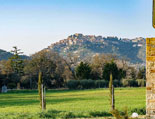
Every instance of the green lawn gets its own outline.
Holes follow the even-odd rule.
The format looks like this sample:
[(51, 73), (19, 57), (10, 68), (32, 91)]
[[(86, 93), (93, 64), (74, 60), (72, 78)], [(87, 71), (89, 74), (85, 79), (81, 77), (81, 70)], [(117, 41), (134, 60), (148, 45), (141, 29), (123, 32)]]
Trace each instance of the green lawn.
[[(47, 105), (47, 110), (56, 110), (64, 112), (72, 112), (76, 114), (83, 113), (87, 114), (87, 113), (91, 112), (102, 111), (109, 112), (110, 107), (109, 102), (109, 90), (107, 89), (93, 89), (91, 90), (77, 90), (73, 91), (69, 90), (51, 90), (47, 91), (46, 95)], [(37, 91), (31, 91), (25, 90), (27, 91), (18, 91), (10, 92), (6, 94), (0, 94), (0, 118), (4, 117), (4, 116), (13, 114), (14, 115), (24, 114), (27, 113), (32, 114), (39, 113), (40, 111), (38, 96), (38, 95)], [(119, 88), (115, 89), (115, 94), (116, 108), (120, 110), (127, 106), (129, 111), (135, 108), (144, 108), (145, 106), (145, 88)]]

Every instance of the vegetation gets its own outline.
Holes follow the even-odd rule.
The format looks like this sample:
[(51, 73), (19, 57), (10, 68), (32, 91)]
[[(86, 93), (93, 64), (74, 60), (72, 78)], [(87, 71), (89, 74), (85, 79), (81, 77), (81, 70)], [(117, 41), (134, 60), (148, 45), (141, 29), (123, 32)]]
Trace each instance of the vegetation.
[(76, 71), (76, 75), (78, 78), (79, 79), (90, 79), (91, 77), (91, 68), (88, 63), (84, 63), (82, 62), (77, 66)]
[(128, 110), (126, 108), (123, 113), (122, 111), (122, 116), (121, 113), (117, 110), (115, 109), (111, 111), (112, 115), (117, 119), (131, 119), (133, 118), (129, 118), (128, 114)]
[[(0, 50), (0, 61), (3, 60), (7, 60), (11, 57), (14, 55), (10, 52), (5, 51), (1, 49)], [(29, 59), (29, 57), (25, 55), (21, 55), (21, 58), (24, 59)]]
[[(69, 80), (68, 82), (67, 80), (66, 86), (67, 88), (72, 89), (88, 89), (103, 88), (108, 88), (108, 81), (102, 80)], [(132, 80), (134, 79), (123, 79), (121, 82), (116, 80), (113, 81), (114, 88), (115, 87), (145, 87), (146, 83), (146, 81), (142, 79)]]
[(22, 60), (21, 57), (19, 55), (23, 53), (19, 51), (21, 50), (16, 47), (12, 47), (15, 49), (13, 51), (12, 49), (13, 56), (10, 58), (12, 71), (14, 74), (16, 78), (17, 86), (18, 89), (20, 89), (20, 84), (21, 76), (23, 75), (24, 71), (23, 72), (24, 66), (23, 58)]
[[(9, 60), (0, 62), (0, 86), (7, 85), (9, 89), (15, 89), (21, 85), (21, 88), (28, 89), (32, 90), (20, 91), (12, 91), (7, 94), (0, 94), (1, 97), (0, 102), (1, 107), (0, 108), (0, 119), (6, 117), (11, 119), (15, 118), (20, 119), (27, 118), (32, 119), (45, 118), (49, 118), (53, 119), (60, 118), (64, 119), (75, 118), (97, 117), (114, 116), (117, 118), (128, 119), (127, 111), (123, 112), (124, 116), (119, 110), (123, 110), (122, 109), (123, 103), (120, 101), (125, 101), (123, 106), (129, 106), (130, 109), (129, 112), (130, 113), (134, 110), (145, 113), (144, 106), (145, 102), (141, 103), (143, 105), (136, 105), (140, 103), (139, 102), (140, 93), (134, 96), (139, 96), (137, 102), (133, 99), (133, 95), (131, 100), (135, 101), (133, 105), (129, 103), (129, 95), (136, 92), (129, 92), (134, 90), (129, 88), (128, 90), (120, 88), (116, 90), (116, 98), (119, 102), (114, 103), (114, 90), (113, 86), (118, 87), (143, 87), (146, 83), (145, 79), (145, 69), (141, 69), (140, 68), (138, 72), (134, 67), (130, 67), (122, 61), (122, 66), (119, 65), (117, 58), (113, 55), (103, 55), (96, 57), (90, 62), (83, 62), (83, 61), (78, 64), (71, 57), (70, 60), (65, 59), (58, 55), (57, 53), (46, 50), (37, 53), (32, 55), (30, 59), (26, 60), (22, 60), (19, 55), (20, 53), (18, 49), (14, 46), (14, 54)], [(76, 90), (77, 91), (69, 90), (49, 90), (47, 93), (47, 111), (41, 112), (38, 107), (39, 101), (40, 99), (40, 105), (42, 109), (46, 109), (46, 103), (44, 98), (42, 102), (41, 83), (49, 89), (53, 88), (57, 89), (58, 88), (81, 89), (107, 88), (109, 82), (112, 112), (110, 114), (110, 105), (107, 105), (109, 100), (107, 94), (109, 94), (107, 90), (100, 89), (98, 90), (82, 90), (84, 91)], [(38, 88), (39, 97), (37, 94), (37, 91), (31, 89), (36, 89)], [(124, 99), (125, 94), (130, 94), (125, 97)], [(143, 92), (144, 88), (140, 88), (141, 89)], [(116, 111), (114, 106), (118, 109)]]
[[(65, 118), (76, 117), (97, 117), (110, 116), (110, 111), (109, 96), (109, 90), (107, 89), (93, 89), (89, 90), (48, 90), (46, 94), (47, 104), (47, 111), (43, 112), (42, 113), (39, 107), (39, 102), (38, 98), (39, 98), (37, 90), (28, 90), (14, 91), (10, 91), (6, 94), (0, 94), (0, 119), (6, 118), (9, 119), (22, 119), (27, 118), (31, 119), (42, 118), (56, 118), (61, 117)], [(141, 115), (145, 115), (145, 88), (116, 88), (115, 91), (116, 104), (116, 108), (121, 112), (121, 110), (124, 110), (124, 107), (128, 107), (129, 116), (130, 116), (132, 112), (136, 112)]]
[(146, 79), (146, 73), (145, 75), (146, 70), (145, 67), (143, 67), (139, 68), (139, 70), (137, 76), (138, 79)]
[[(117, 119), (128, 119), (132, 112), (136, 112), (143, 115), (146, 113), (145, 106), (145, 88), (119, 88), (122, 87), (144, 87), (146, 84), (146, 80), (145, 67), (140, 67), (138, 71), (135, 67), (132, 67), (126, 59), (121, 59), (120, 55), (125, 55), (129, 58), (131, 58), (131, 62), (143, 62), (142, 57), (139, 53), (142, 48), (138, 48), (144, 43), (144, 38), (133, 43), (128, 41), (124, 42), (123, 39), (119, 39), (116, 37), (109, 37), (105, 38), (92, 36), (84, 36), (81, 34), (77, 34), (70, 36), (68, 40), (72, 39), (72, 40), (62, 45), (61, 43), (56, 46), (52, 46), (53, 50), (45, 49), (30, 56), (30, 59), (23, 59), (22, 52), (17, 47), (13, 47), (14, 49), (11, 54), (0, 50), (0, 58), (3, 54), (7, 56), (0, 59), (0, 92), (3, 85), (7, 85), (9, 92), (5, 94), (0, 94), (0, 119), (6, 118), (11, 119), (49, 119), (47, 118), (53, 119), (86, 118), (113, 116)], [(43, 92), (43, 85), (49, 89), (47, 92), (47, 109), (45, 112), (46, 106), (46, 101)], [(129, 47), (132, 54), (126, 52), (126, 47)], [(109, 83), (110, 95), (110, 105), (109, 102), (109, 92), (107, 89)], [(126, 105), (129, 110), (121, 111)], [(39, 101), (42, 108), (42, 112), (39, 107)], [(114, 87), (120, 87), (116, 89), (114, 94)], [(108, 43), (110, 38), (113, 43)], [(63, 51), (66, 56), (61, 56)], [(88, 52), (90, 58), (86, 57)], [(15, 90), (17, 89), (28, 89), (26, 90)], [(78, 41), (76, 41), (80, 39), (80, 45)], [(58, 53), (54, 52), (56, 49)], [(78, 53), (80, 55), (73, 55)], [(117, 101), (115, 102), (115, 97)]]
[[(15, 47), (14, 46), (14, 51), (13, 49), (14, 54), (9, 60), (0, 62), (0, 87), (5, 84), (10, 89), (16, 89), (18, 83), (22, 85), (18, 86), (24, 89), (37, 89), (38, 85), (38, 79), (39, 71), (43, 72), (42, 73), (42, 77), (43, 83), (48, 89), (55, 88), (66, 88), (66, 86), (71, 89), (85, 89), (96, 88), (107, 87), (110, 77), (110, 72), (112, 73), (113, 77), (114, 86), (117, 87), (123, 87), (121, 86), (127, 87), (127, 86), (131, 87), (135, 87), (139, 86), (140, 87), (145, 86), (145, 68), (141, 68), (137, 71), (134, 67), (131, 67), (127, 65), (126, 61), (122, 60), (121, 62), (115, 55), (108, 55), (104, 54), (96, 56), (94, 56), (94, 58), (88, 62), (81, 61), (80, 63), (76, 63), (76, 57), (68, 56), (67, 58), (63, 58), (56, 53), (51, 51), (45, 50), (39, 52), (32, 55), (30, 59), (24, 60), (21, 59), (19, 55), (20, 54), (20, 50)], [(70, 81), (72, 80), (80, 80), (78, 81)], [(71, 87), (71, 83), (75, 85)]]

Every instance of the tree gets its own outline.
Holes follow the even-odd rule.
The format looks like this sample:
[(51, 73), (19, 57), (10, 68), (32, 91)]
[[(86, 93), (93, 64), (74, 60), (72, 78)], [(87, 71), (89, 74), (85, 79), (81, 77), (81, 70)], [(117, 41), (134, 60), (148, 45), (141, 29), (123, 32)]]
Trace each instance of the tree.
[(16, 76), (17, 82), (17, 88), (20, 88), (20, 83), (21, 75), (22, 77), (24, 70), (23, 72), (24, 67), (24, 63), (23, 59), (20, 58), (22, 57), (18, 56), (24, 53), (19, 51), (22, 51), (15, 46), (14, 48), (13, 46), (14, 50), (10, 51), (14, 54), (13, 55), (10, 59), (11, 63), (11, 66), (13, 71)]
[(132, 66), (131, 70), (131, 74), (130, 72), (131, 78), (135, 80), (136, 78), (136, 71)]
[(106, 63), (104, 66), (103, 71), (103, 79), (108, 80), (109, 82), (110, 78), (110, 74), (111, 72), (114, 80), (119, 78), (119, 73), (118, 68), (116, 64), (116, 62), (115, 64), (112, 60), (110, 63)]
[(121, 79), (126, 77), (126, 70), (122, 69), (124, 68), (119, 68), (118, 70), (119, 74), (118, 75), (118, 79)]
[(12, 89), (10, 88), (16, 88), (17, 81), (16, 74), (15, 74), (11, 65), (11, 60), (9, 59), (10, 60), (5, 61), (7, 60), (0, 61), (0, 74), (2, 75), (1, 80), (3, 86), (4, 84), (8, 86), (8, 88)]
[[(74, 68), (76, 64), (78, 59), (77, 56), (73, 56), (69, 53), (68, 53), (66, 58), (62, 58), (62, 59), (65, 63), (66, 66), (67, 64), (66, 68), (70, 70), (68, 71), (65, 70), (66, 74), (65, 72), (66, 77), (68, 77), (72, 78), (73, 79), (77, 79), (76, 74)], [(68, 75), (68, 73), (71, 73), (71, 75), (69, 76)]]
[(140, 67), (137, 75), (137, 79), (146, 79), (146, 71), (145, 67), (142, 67), (141, 69)]
[(102, 54), (100, 55), (95, 55), (92, 59), (91, 66), (92, 70), (91, 73), (91, 77), (93, 80), (97, 80), (102, 78), (103, 68), (104, 65), (106, 61), (106, 55)]
[(76, 67), (76, 75), (78, 79), (90, 79), (91, 77), (91, 68), (88, 63), (84, 63), (82, 62), (79, 64), (80, 65)]
[(38, 81), (38, 76), (40, 71), (42, 74), (42, 83), (48, 87), (51, 83), (51, 79), (53, 79), (55, 70), (56, 70), (56, 65), (52, 57), (52, 53), (45, 51), (41, 51), (31, 56), (31, 60), (29, 60), (24, 70), (25, 70), (25, 72), (31, 79), (33, 76), (34, 80), (32, 81), (37, 83)]
[(39, 71), (43, 72), (42, 73), (42, 77), (44, 85), (48, 88), (59, 88), (64, 86), (65, 85), (65, 81), (70, 79), (70, 78), (72, 74), (67, 65), (63, 59), (64, 58), (60, 57), (57, 53), (50, 51), (45, 50), (41, 51), (32, 55), (30, 60), (28, 60), (24, 69), (24, 71), (27, 76), (27, 81), (28, 79), (30, 83), (30, 78), (32, 82), (32, 87), (35, 88), (37, 87), (38, 77)]

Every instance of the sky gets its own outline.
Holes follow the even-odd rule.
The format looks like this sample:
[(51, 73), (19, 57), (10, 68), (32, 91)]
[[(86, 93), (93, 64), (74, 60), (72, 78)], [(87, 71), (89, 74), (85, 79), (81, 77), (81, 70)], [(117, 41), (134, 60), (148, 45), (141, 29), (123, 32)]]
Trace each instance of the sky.
[(148, 37), (155, 37), (155, 30), (152, 26), (152, 0), (0, 0), (0, 48), (7, 51), (11, 51), (12, 47), (16, 46), (23, 51), (25, 55), (30, 55), (48, 46), (53, 43), (66, 38), (70, 35), (77, 33), (81, 33), (85, 35), (101, 35), (105, 37), (108, 36), (115, 36), (123, 38)]

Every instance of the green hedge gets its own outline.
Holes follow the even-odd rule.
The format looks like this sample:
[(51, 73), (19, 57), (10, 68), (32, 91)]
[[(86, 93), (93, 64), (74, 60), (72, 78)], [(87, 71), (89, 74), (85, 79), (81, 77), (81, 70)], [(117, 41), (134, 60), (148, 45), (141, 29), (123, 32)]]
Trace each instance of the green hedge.
[(138, 84), (138, 87), (145, 87), (146, 85), (146, 80), (142, 79), (138, 79), (136, 80)]
[[(86, 80), (69, 80), (66, 85), (68, 85), (66, 86), (70, 89), (85, 89), (100, 88), (108, 88), (109, 84), (109, 82), (105, 80), (93, 80), (89, 79), (89, 80), (84, 79)], [(115, 80), (113, 81), (114, 87), (145, 87), (146, 83), (147, 82), (143, 79), (136, 79), (138, 80), (130, 79), (122, 79), (121, 81), (117, 80)]]
[(108, 81), (102, 80), (96, 80), (95, 83), (95, 87), (98, 88), (104, 88), (108, 87)]
[(101, 80), (90, 80), (92, 79), (86, 80), (87, 79), (83, 80), (69, 80), (66, 85), (69, 89), (85, 89), (100, 88), (107, 88), (109, 83), (107, 82), (109, 81)]
[(121, 81), (117, 80), (114, 80), (113, 83), (114, 87), (121, 87), (122, 85)]
[(83, 89), (88, 89), (95, 88), (95, 81), (93, 80), (81, 80), (80, 83), (80, 87)]
[(15, 89), (17, 87), (15, 83), (8, 83), (7, 86), (7, 88), (11, 89)]
[(146, 85), (146, 80), (142, 79), (136, 79), (138, 80), (130, 79), (123, 79), (122, 82), (122, 86), (125, 87), (145, 87)]
[(137, 87), (138, 86), (138, 82), (136, 80), (132, 79), (123, 79), (122, 82), (122, 86), (125, 87)]
[(78, 89), (80, 85), (80, 81), (78, 80), (69, 80), (67, 83), (67, 87), (70, 89)]

